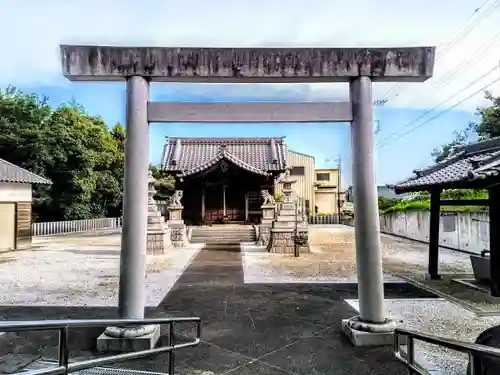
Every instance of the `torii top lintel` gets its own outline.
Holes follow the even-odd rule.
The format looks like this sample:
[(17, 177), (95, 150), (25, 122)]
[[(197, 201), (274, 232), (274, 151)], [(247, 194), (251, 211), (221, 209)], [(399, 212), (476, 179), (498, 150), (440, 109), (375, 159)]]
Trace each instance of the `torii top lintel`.
[(237, 83), (266, 82), (279, 83), (310, 82), (346, 82), (358, 76), (369, 76), (375, 81), (418, 82), (424, 81), (433, 75), (435, 47), (383, 48), (185, 48), (163, 47), (124, 47), (102, 46), (60, 45), (63, 73), (69, 80), (100, 81), (118, 81), (134, 75), (149, 77), (153, 81), (176, 82), (230, 82)]

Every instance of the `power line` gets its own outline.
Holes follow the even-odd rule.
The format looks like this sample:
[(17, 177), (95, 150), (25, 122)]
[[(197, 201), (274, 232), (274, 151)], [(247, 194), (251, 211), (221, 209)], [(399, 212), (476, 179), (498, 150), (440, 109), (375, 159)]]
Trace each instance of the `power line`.
[[(472, 30), (483, 20), (493, 13), (500, 5), (500, 0), (495, 0), (493, 4), (492, 4), (471, 23), (468, 27), (442, 46), (438, 46), (438, 52), (435, 57), (435, 62), (437, 62), (439, 58), (443, 56), (462, 39), (469, 35)], [(383, 99), (387, 100), (391, 96), (390, 92), (403, 86), (403, 83), (399, 83), (392, 87), (384, 94)], [(486, 0), (478, 9), (477, 7), (467, 21), (471, 19), (480, 12), (480, 10), (491, 0)], [(398, 91), (395, 96), (399, 95)]]
[[(483, 44), (469, 55), (473, 56), (467, 60), (463, 61), (455, 66), (452, 70), (448, 71), (445, 75), (435, 82), (430, 82), (434, 89), (435, 88), (444, 87), (447, 83), (451, 81), (454, 76), (480, 58), (479, 61), (483, 59), (487, 51), (495, 45), (500, 39), (500, 30), (486, 43)], [(424, 96), (420, 96), (417, 101)]]
[(384, 138), (380, 143), (383, 143), (397, 135), (404, 129), (409, 127), (423, 118), (451, 100), (475, 84), (482, 79), (488, 76), (500, 67), (495, 65), (493, 68), (474, 79), (470, 82), (464, 87), (460, 90), (456, 92), (449, 97), (432, 108), (428, 110), (421, 115), (393, 133)]
[[(469, 35), (472, 30), (482, 21), (489, 16), (496, 10), (500, 7), (500, 0), (495, 0), (493, 4), (480, 15), (464, 30), (458, 35), (449, 42), (445, 44), (445, 46), (438, 52), (436, 56), (436, 60), (443, 56), (443, 55), (458, 43), (462, 39)], [(486, 4), (484, 2), (483, 6)], [(477, 11), (474, 12), (477, 14)]]
[(482, 8), (489, 2), (492, 0), (487, 0), (485, 1), (477, 8), (476, 8), (472, 14), (468, 19), (469, 20), (473, 18), (480, 10)]
[[(456, 103), (452, 106), (432, 117), (423, 123), (416, 126), (410, 129), (399, 137), (396, 139), (399, 139), (419, 128), (423, 127), (425, 125), (441, 116), (446, 113), (455, 108), (459, 105), (468, 100), (474, 96), (482, 91), (483, 91), (495, 83), (500, 81), (500, 77), (489, 83), (465, 98)], [(391, 143), (391, 142), (380, 145), (376, 148), (381, 148)]]

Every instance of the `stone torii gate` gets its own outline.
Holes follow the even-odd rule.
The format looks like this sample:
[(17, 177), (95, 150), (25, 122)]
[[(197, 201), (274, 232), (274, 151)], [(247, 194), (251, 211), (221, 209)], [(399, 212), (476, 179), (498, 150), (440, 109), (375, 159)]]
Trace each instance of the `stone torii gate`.
[[(121, 248), (119, 302), (119, 315), (123, 318), (143, 318), (145, 303), (144, 287), (148, 205), (149, 122), (350, 122), (353, 159), (353, 181), (355, 200), (355, 228), (359, 307), (359, 316), (342, 322), (343, 330), (355, 346), (391, 344), (395, 322), (388, 320), (384, 308), (384, 294), (379, 232), (378, 205), (374, 166), (374, 147), (372, 82), (422, 82), (433, 75), (435, 47), (397, 48), (195, 48), (75, 46), (60, 46), (63, 73), (70, 81), (126, 81), (127, 91), (123, 229)], [(149, 101), (149, 82), (295, 83), (350, 82), (350, 101), (337, 103), (162, 103)], [(141, 327), (134, 329), (108, 327), (97, 343), (102, 350), (146, 349), (155, 345), (159, 336), (159, 327)]]

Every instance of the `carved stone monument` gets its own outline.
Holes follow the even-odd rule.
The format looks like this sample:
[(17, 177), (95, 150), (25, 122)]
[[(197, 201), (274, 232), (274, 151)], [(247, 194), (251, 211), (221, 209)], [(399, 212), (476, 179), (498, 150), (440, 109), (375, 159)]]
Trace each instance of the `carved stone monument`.
[(262, 215), (262, 220), (259, 228), (259, 232), (258, 245), (264, 246), (268, 247), (270, 242), (271, 230), (273, 222), (275, 218), (276, 206), (276, 202), (273, 196), (266, 190), (261, 190), (261, 195), (263, 199), (263, 203), (261, 207), (263, 216)]
[[(308, 239), (308, 229), (301, 215), (299, 216), (296, 210), (296, 203), (293, 199), (292, 194), (293, 191), (292, 186), (296, 181), (290, 178), (290, 171), (287, 169), (284, 176), (281, 180), (283, 187), (282, 189), (284, 198), (279, 211), (276, 216), (271, 229), (271, 239), (268, 248), (271, 253), (286, 253), (293, 254), (295, 250), (295, 241), (299, 247), (299, 251), (304, 252), (309, 252)], [(303, 240), (298, 241), (299, 238)]]
[(171, 240), (172, 246), (177, 247), (184, 247), (187, 243), (186, 227), (182, 218), (182, 211), (183, 207), (181, 202), (183, 195), (183, 190), (176, 190), (171, 198), (169, 203), (168, 208), (169, 217), (167, 223), (171, 236)]
[(152, 175), (150, 170), (148, 177), (148, 183), (149, 187), (148, 196), (148, 216), (147, 239), (147, 254), (163, 254), (166, 248), (168, 248), (171, 244), (170, 232), (168, 228), (165, 227), (165, 222), (153, 198), (156, 192), (155, 185), (155, 180)]

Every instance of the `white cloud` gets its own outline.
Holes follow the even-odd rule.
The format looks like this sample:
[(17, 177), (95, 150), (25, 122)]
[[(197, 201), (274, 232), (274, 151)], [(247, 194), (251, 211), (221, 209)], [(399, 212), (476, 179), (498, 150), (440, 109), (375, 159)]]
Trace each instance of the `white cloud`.
[[(464, 0), (444, 1), (424, 0), (414, 3), (397, 0), (358, 0), (355, 7), (347, 1), (317, 0), (236, 0), (189, 1), (149, 0), (72, 0), (0, 0), (0, 24), (3, 28), (0, 40), (3, 52), (0, 61), (0, 85), (13, 84), (36, 86), (51, 84), (63, 84), (58, 53), (58, 44), (65, 43), (177, 46), (396, 46), (439, 45), (464, 28), (474, 9), (482, 4), (484, 0)], [(497, 9), (437, 62), (433, 79), (423, 84), (418, 83), (399, 85), (389, 98), (391, 106), (429, 107), (440, 103), (465, 86), (498, 62), (499, 56), (496, 52), (500, 44), (500, 38), (488, 49), (479, 54), (474, 51), (490, 40), (498, 29), (500, 9)], [(333, 100), (347, 98), (346, 85), (332, 84), (298, 85), (269, 85), (258, 88), (254, 86), (190, 86), (185, 89), (212, 96), (221, 91), (226, 95), (252, 97), (264, 93), (269, 97), (303, 100)], [(478, 55), (475, 61), (445, 84), (437, 87), (436, 82), (458, 64), (470, 59), (474, 54)], [(450, 106), (498, 76), (498, 71), (443, 105)], [(376, 84), (374, 90), (375, 98), (380, 100), (393, 84)], [(464, 103), (461, 108), (474, 109), (483, 97), (479, 94)], [(500, 94), (500, 84), (493, 89)]]

